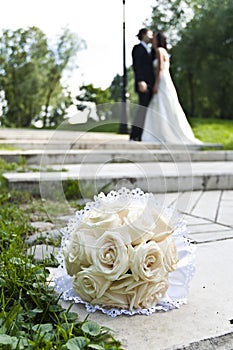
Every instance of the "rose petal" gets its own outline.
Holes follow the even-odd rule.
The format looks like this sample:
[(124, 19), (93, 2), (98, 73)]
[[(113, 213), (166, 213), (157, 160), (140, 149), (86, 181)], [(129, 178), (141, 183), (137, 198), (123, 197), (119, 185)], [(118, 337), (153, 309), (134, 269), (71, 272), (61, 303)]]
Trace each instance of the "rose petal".
[(129, 255), (129, 259), (130, 269), (136, 281), (140, 280), (160, 279), (163, 274), (164, 276), (165, 272), (163, 261), (163, 255), (161, 250), (158, 244), (153, 241), (146, 243), (142, 243), (134, 247), (130, 246), (128, 247)]
[(111, 283), (108, 281), (103, 277), (99, 275), (98, 274), (95, 269), (89, 268), (85, 269), (84, 269), (76, 275), (73, 282), (73, 286), (76, 291), (81, 298), (86, 301), (91, 302), (94, 298), (101, 297), (105, 292)]
[(108, 279), (112, 281), (118, 279), (120, 275), (124, 274), (129, 268), (128, 253), (126, 246), (121, 238), (120, 234), (114, 233), (116, 232), (106, 231), (96, 242), (96, 249), (92, 249), (92, 256), (93, 264), (99, 272), (104, 275)]

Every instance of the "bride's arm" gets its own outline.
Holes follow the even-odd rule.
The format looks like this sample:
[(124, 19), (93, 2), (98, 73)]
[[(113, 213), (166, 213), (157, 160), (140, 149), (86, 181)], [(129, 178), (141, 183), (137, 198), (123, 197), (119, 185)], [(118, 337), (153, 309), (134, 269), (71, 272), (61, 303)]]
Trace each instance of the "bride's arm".
[(156, 53), (158, 60), (156, 72), (156, 78), (155, 83), (153, 88), (153, 92), (155, 95), (158, 91), (158, 89), (161, 73), (163, 69), (163, 55), (162, 50), (159, 46), (156, 51)]

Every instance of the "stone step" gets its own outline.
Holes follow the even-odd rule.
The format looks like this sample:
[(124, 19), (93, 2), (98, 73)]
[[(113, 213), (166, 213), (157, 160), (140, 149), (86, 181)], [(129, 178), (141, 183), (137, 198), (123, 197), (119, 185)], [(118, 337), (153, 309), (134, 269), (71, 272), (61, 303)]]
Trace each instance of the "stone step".
[(57, 164), (61, 166), (64, 164), (93, 163), (103, 163), (110, 162), (108, 163), (149, 162), (211, 162), (216, 161), (220, 162), (233, 161), (233, 151), (226, 151), (220, 150), (216, 151), (174, 150), (160, 150), (148, 149), (144, 147), (140, 149), (120, 149), (116, 150), (108, 149), (101, 149), (97, 148), (86, 150), (33, 150), (11, 151), (0, 151), (0, 158), (1, 158), (8, 162), (19, 162), (22, 157), (25, 159), (28, 165), (48, 165)]
[[(125, 135), (112, 133), (108, 132), (91, 132), (77, 131), (56, 129), (56, 130), (33, 129), (7, 128), (0, 128), (0, 144), (5, 144), (20, 145), (24, 149), (29, 145), (36, 146), (36, 144), (45, 146), (49, 144), (53, 144), (61, 147), (68, 144), (75, 145), (79, 148), (81, 144), (84, 147), (89, 147), (89, 146), (97, 143), (101, 144), (106, 143), (113, 143), (117, 148), (122, 142), (127, 147), (134, 148), (141, 144), (141, 142), (129, 142), (129, 135)], [(216, 143), (214, 144), (204, 144), (203, 147), (215, 147), (222, 148), (221, 144)], [(148, 145), (149, 147), (158, 148), (162, 145), (157, 145), (153, 143)], [(181, 145), (181, 149), (185, 146)]]
[(56, 139), (47, 140), (41, 139), (42, 140), (34, 139), (22, 139), (20, 140), (14, 140), (10, 139), (6, 140), (0, 140), (0, 145), (5, 146), (9, 146), (21, 150), (36, 150), (40, 149), (47, 150), (69, 150), (73, 149), (92, 150), (98, 148), (108, 150), (113, 150), (124, 149), (129, 150), (142, 149), (157, 150), (161, 149), (170, 150), (192, 150), (215, 149), (221, 149), (223, 148), (222, 144), (214, 143), (205, 143), (201, 145), (194, 145), (172, 144), (160, 144), (144, 142), (130, 142), (127, 140), (119, 138), (119, 141), (117, 138), (113, 139), (97, 139), (95, 140), (69, 139), (60, 140)]
[(105, 187), (107, 191), (125, 186), (130, 188), (140, 187), (143, 191), (156, 193), (175, 192), (198, 190), (233, 190), (233, 161), (227, 162), (185, 162), (175, 163), (157, 162), (132, 163), (78, 164), (64, 165), (62, 172), (60, 166), (53, 166), (54, 172), (5, 173), (4, 175), (10, 189), (25, 190), (46, 195), (53, 195), (58, 191), (62, 191), (62, 184), (68, 180), (78, 180), (80, 186), (81, 192), (85, 193), (90, 192), (91, 197)]

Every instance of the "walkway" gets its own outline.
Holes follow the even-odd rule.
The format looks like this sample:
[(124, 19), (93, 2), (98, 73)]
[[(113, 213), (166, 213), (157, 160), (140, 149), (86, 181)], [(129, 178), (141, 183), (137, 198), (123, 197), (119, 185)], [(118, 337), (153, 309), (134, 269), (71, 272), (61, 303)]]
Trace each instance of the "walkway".
[[(48, 147), (48, 141), (52, 136), (51, 132), (23, 132), (0, 129), (0, 139), (4, 138), (3, 143), (15, 144), (24, 143), (24, 150), (30, 148), (31, 156), (26, 159), (33, 164), (38, 164), (38, 157), (43, 160), (42, 164), (56, 169), (67, 168), (66, 172), (44, 173), (51, 177), (55, 176), (56, 181), (60, 182), (62, 176), (68, 178), (72, 173), (74, 178), (86, 177), (90, 184), (90, 174), (97, 182), (105, 175), (107, 180), (114, 176), (117, 180), (118, 189), (121, 184), (134, 186), (139, 185), (138, 179), (153, 179), (145, 184), (157, 184), (153, 191), (160, 201), (166, 205), (173, 206), (187, 222), (190, 238), (196, 246), (196, 273), (192, 282), (188, 303), (179, 309), (164, 313), (156, 313), (151, 316), (123, 316), (112, 318), (99, 312), (90, 315), (89, 318), (112, 329), (116, 337), (122, 341), (125, 349), (130, 350), (145, 350), (149, 348), (153, 350), (198, 349), (233, 349), (233, 326), (231, 321), (233, 317), (233, 301), (232, 297), (233, 275), (232, 271), (233, 259), (233, 152), (216, 151), (210, 152), (191, 150), (187, 152), (180, 150), (172, 153), (169, 149), (159, 150), (150, 145), (143, 151), (141, 146), (127, 142), (125, 135), (93, 135), (89, 134), (84, 142), (75, 143), (79, 148), (69, 149), (72, 142), (70, 136), (75, 134), (62, 132), (57, 134), (57, 143), (52, 143), (54, 147)], [(36, 179), (37, 187), (41, 179), (41, 172), (20, 174), (5, 174), (11, 185), (17, 182), (23, 184), (26, 179)], [(80, 319), (86, 318), (87, 313), (82, 305), (74, 305), (73, 310), (78, 312)], [(165, 183), (170, 186), (179, 184), (179, 188), (167, 187), (167, 191), (161, 186)], [(124, 161), (116, 163), (116, 157), (117, 152)], [(162, 181), (158, 186), (158, 177), (162, 173)], [(20, 155), (14, 151), (8, 157)], [(69, 307), (69, 303), (61, 302), (65, 307)], [(196, 183), (196, 187), (187, 188)], [(88, 149), (92, 154), (87, 155)], [(130, 183), (128, 179), (135, 179)]]
[[(196, 272), (191, 287), (188, 303), (179, 309), (170, 311), (166, 313), (156, 313), (150, 316), (120, 316), (112, 318), (99, 312), (90, 314), (89, 318), (98, 322), (114, 330), (117, 337), (122, 340), (126, 350), (145, 350), (149, 348), (154, 350), (181, 349), (185, 346), (189, 349), (233, 349), (233, 336), (228, 335), (233, 329), (231, 322), (233, 318), (233, 302), (232, 295), (233, 275), (232, 271), (233, 259), (233, 217), (232, 213), (233, 203), (233, 191), (217, 191), (205, 192), (197, 191), (178, 194), (169, 192), (165, 196), (157, 195), (158, 199), (162, 201), (167, 205), (172, 205), (181, 211), (180, 215), (186, 220), (191, 239), (196, 245)], [(79, 313), (81, 319), (85, 318), (87, 313), (82, 305), (76, 305), (71, 309)], [(68, 307), (70, 303), (62, 302), (63, 306)]]

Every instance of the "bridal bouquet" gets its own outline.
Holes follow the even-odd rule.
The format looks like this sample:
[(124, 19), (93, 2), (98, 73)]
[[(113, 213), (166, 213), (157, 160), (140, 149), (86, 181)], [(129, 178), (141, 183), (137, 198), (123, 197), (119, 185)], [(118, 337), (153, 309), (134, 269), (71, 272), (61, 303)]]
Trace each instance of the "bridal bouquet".
[(177, 247), (174, 240), (174, 227), (166, 214), (157, 207), (154, 196), (149, 193), (145, 193), (138, 189), (131, 191), (123, 187), (119, 192), (113, 191), (106, 196), (102, 193), (97, 196), (93, 202), (87, 204), (84, 210), (77, 212), (75, 217), (68, 227), (69, 234), (66, 238), (63, 245), (64, 262), (68, 275), (72, 276), (73, 289), (82, 300), (93, 305), (98, 305), (105, 308), (116, 308), (128, 310), (139, 309), (148, 309), (158, 304), (165, 295), (169, 287), (169, 276), (176, 268), (179, 261)]

